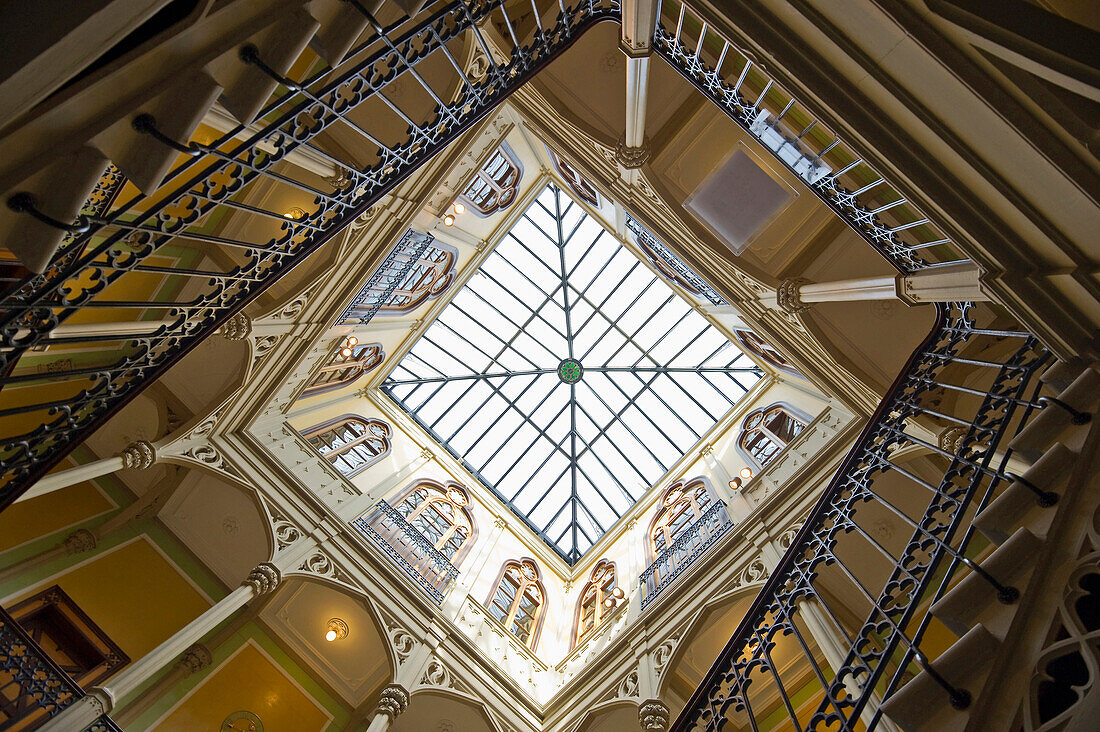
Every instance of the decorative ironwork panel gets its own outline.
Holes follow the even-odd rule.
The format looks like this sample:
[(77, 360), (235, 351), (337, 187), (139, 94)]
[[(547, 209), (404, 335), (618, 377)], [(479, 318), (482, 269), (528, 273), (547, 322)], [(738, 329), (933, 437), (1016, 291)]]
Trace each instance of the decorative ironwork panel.
[[(4, 609), (0, 608), (0, 668), (7, 680), (0, 688), (0, 730), (10, 728), (22, 722), (36, 717), (42, 720), (52, 717), (84, 695), (81, 689), (45, 652), (18, 623)], [(40, 721), (30, 722), (35, 727)]]
[(734, 526), (724, 503), (717, 501), (688, 528), (681, 533), (673, 542), (643, 573), (640, 578), (640, 583), (646, 592), (641, 601), (642, 610)]
[(396, 510), (382, 499), (370, 517), (360, 517), (352, 521), (352, 525), (382, 550), (385, 555), (422, 589), (440, 605), (458, 573), (457, 569), (444, 554), (440, 551)]
[(626, 228), (634, 234), (637, 242), (666, 277), (675, 281), (690, 292), (702, 296), (715, 306), (726, 306), (730, 305), (708, 283), (689, 268), (675, 254), (633, 217), (626, 214)]

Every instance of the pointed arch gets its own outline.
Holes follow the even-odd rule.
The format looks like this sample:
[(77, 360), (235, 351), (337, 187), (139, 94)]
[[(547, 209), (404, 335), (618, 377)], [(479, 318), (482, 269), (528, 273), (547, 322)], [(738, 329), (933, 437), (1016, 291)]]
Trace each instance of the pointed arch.
[(505, 561), (493, 589), (484, 604), (489, 613), (496, 619), (519, 641), (534, 652), (543, 625), (547, 601), (545, 588), (541, 580), (541, 573), (534, 559), (523, 558)]
[(573, 165), (559, 155), (552, 149), (547, 146), (547, 150), (556, 170), (571, 191), (584, 203), (588, 204), (597, 209), (601, 207), (601, 198), (597, 189), (582, 175), (576, 169)]
[(381, 364), (386, 356), (381, 343), (361, 344), (350, 348), (343, 346), (341, 342), (302, 393), (301, 398), (313, 396), (340, 388), (355, 381)]
[(735, 338), (744, 351), (755, 355), (779, 371), (804, 378), (800, 371), (792, 364), (776, 349), (765, 341), (753, 331), (736, 329), (733, 332)]
[(762, 469), (775, 458), (778, 453), (797, 437), (810, 421), (804, 414), (785, 403), (779, 402), (753, 411), (746, 415), (741, 426), (741, 433), (737, 441), (737, 449), (748, 461)]
[(350, 414), (346, 414), (306, 430), (302, 435), (314, 448), (346, 477), (352, 477), (379, 461), (390, 451), (391, 429), (387, 422), (374, 418), (370, 419)]
[[(476, 542), (478, 534), (478, 527), (469, 508), (469, 496), (465, 487), (454, 481), (444, 483), (431, 479), (423, 478), (412, 483), (394, 497), (392, 505), (404, 519), (416, 529), (457, 568)], [(383, 534), (392, 529), (382, 524), (376, 528)]]
[(522, 164), (507, 142), (501, 143), (464, 189), (459, 198), (478, 216), (485, 217), (505, 209), (515, 201), (523, 171)]
[(654, 516), (647, 534), (646, 548), (647, 562), (651, 564), (666, 551), (680, 534), (694, 524), (718, 498), (706, 476), (697, 476), (687, 480), (679, 480), (671, 484), (663, 495), (660, 508)]
[[(587, 582), (579, 594), (575, 613), (570, 647), (577, 646), (593, 633), (606, 619), (612, 615), (619, 599), (623, 598), (624, 592), (618, 585), (617, 568), (613, 561), (601, 559), (594, 567)], [(606, 603), (611, 600), (610, 608)]]

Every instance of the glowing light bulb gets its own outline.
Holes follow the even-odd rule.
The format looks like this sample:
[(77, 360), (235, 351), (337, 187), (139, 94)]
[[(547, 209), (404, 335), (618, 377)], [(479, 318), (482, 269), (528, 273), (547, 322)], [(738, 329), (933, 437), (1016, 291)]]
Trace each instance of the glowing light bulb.
[(330, 642), (334, 642), (337, 638), (338, 634), (336, 630), (331, 629), (326, 632), (325, 637), (326, 641)]
[(729, 481), (729, 485), (730, 489), (736, 491), (742, 489), (742, 482), (740, 478), (735, 478)]
[(349, 357), (351, 356), (353, 352), (351, 348), (346, 348), (346, 347), (341, 350), (341, 355), (345, 357)]
[(460, 215), (465, 212), (465, 205), (459, 202), (455, 202), (453, 205), (453, 210), (455, 214)]
[(614, 603), (614, 599), (613, 599), (609, 597), (604, 600), (604, 603), (605, 607), (609, 608), (613, 607)]
[(739, 476), (744, 480), (748, 480), (752, 478), (754, 472), (748, 467), (743, 467), (739, 472)]
[(357, 345), (358, 341), (357, 337), (353, 336), (348, 336), (346, 342), (348, 346), (353, 346)]
[(616, 586), (612, 592), (613, 596), (619, 599), (623, 598), (625, 593), (622, 588)]
[(443, 219), (444, 225), (449, 227), (453, 225), (455, 221), (455, 217), (451, 214), (447, 214)]

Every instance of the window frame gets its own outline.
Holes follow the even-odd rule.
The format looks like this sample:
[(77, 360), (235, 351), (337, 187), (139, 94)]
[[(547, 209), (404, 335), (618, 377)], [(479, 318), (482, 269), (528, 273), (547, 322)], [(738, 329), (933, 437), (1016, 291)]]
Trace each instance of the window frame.
[(743, 352), (753, 354), (772, 367), (784, 373), (804, 378), (803, 374), (780, 353), (775, 347), (768, 343), (752, 330), (746, 329), (733, 329), (734, 340), (741, 346)]
[[(339, 416), (310, 428), (300, 434), (321, 458), (325, 460), (344, 477), (349, 479), (376, 464), (391, 452), (392, 429), (388, 423), (378, 418), (369, 418), (350, 413)], [(346, 443), (336, 451), (323, 452), (311, 442), (312, 439), (326, 432), (332, 431), (352, 421), (362, 422), (366, 428), (366, 432), (370, 432), (370, 426), (376, 424), (382, 428), (384, 435), (370, 434), (364, 434), (357, 439)], [(366, 443), (372, 436), (381, 440), (384, 446), (383, 450), (374, 455), (362, 465), (357, 467), (353, 471), (345, 473), (334, 463), (333, 459), (359, 445)]]
[[(669, 485), (662, 495), (660, 506), (653, 518), (646, 536), (646, 551), (648, 564), (652, 565), (673, 543), (680, 534), (700, 519), (704, 513), (720, 499), (707, 478), (701, 475), (688, 479), (681, 479)], [(684, 497), (688, 498), (688, 507), (693, 511), (692, 519), (683, 525), (680, 530), (673, 534), (667, 530), (667, 521), (665, 517), (670, 515), (671, 510), (681, 502)], [(654, 533), (659, 527), (664, 529), (666, 545), (662, 548), (657, 549)], [(704, 504), (699, 505), (695, 495), (699, 488), (703, 489), (708, 499)], [(678, 490), (682, 495), (670, 502), (670, 498)]]
[[(617, 611), (618, 602), (609, 609), (604, 606), (604, 600), (608, 597), (613, 597), (614, 589), (619, 588), (616, 562), (602, 558), (594, 566), (588, 581), (581, 590), (577, 600), (570, 647), (575, 648), (580, 645), (597, 632), (603, 623)], [(584, 618), (584, 601), (590, 590), (595, 590), (595, 598), (594, 621), (592, 627), (582, 631), (581, 625)], [(610, 585), (607, 587), (607, 578), (598, 583), (599, 576), (609, 570)]]
[[(439, 240), (433, 240), (428, 250), (415, 263), (387, 300), (378, 307), (376, 316), (399, 316), (412, 312), (425, 303), (442, 295), (454, 281), (455, 268), (459, 254), (457, 248)], [(394, 304), (395, 299), (408, 296), (408, 301), (401, 304)], [(415, 278), (415, 284), (409, 285)]]
[[(747, 413), (740, 423), (740, 431), (735, 444), (739, 454), (758, 469), (763, 470), (781, 454), (808, 426), (812, 419), (808, 415), (785, 402), (775, 402), (766, 406), (755, 409)], [(797, 433), (788, 442), (765, 426), (765, 419), (768, 413), (774, 410), (779, 410), (795, 422), (801, 425)], [(757, 431), (765, 433), (770, 441), (778, 445), (778, 449), (765, 461), (761, 462), (746, 444), (746, 440), (750, 433)], [(748, 430), (746, 426), (755, 415), (762, 415), (761, 424)]]
[[(535, 560), (529, 557), (523, 557), (519, 559), (510, 559), (504, 562), (496, 580), (483, 606), (492, 618), (502, 625), (508, 633), (534, 653), (537, 645), (543, 624), (548, 599), (545, 588), (541, 580), (541, 571)], [(532, 630), (526, 642), (519, 638), (512, 629), (523, 596), (531, 586), (541, 595), (532, 623)], [(505, 620), (498, 620), (492, 613), (492, 605), (506, 577), (509, 568), (516, 568), (523, 579), (513, 598)], [(533, 568), (534, 579), (530, 578), (523, 570), (525, 564)]]
[(589, 205), (596, 209), (601, 208), (602, 200), (600, 193), (597, 188), (576, 169), (572, 163), (547, 146), (547, 150), (556, 170), (569, 189), (576, 195), (581, 202)]
[[(524, 171), (522, 163), (507, 142), (502, 140), (463, 188), (458, 198), (472, 212), (482, 219), (509, 208), (518, 199), (519, 187)], [(512, 172), (512, 181), (502, 184), (491, 175), (486, 169), (496, 158), (498, 154), (502, 156)], [(471, 190), (479, 182), (488, 186), (493, 192), (492, 205), (484, 205), (470, 196)]]
[[(313, 377), (299, 398), (306, 398), (338, 389), (350, 384), (379, 366), (386, 357), (382, 343), (376, 342), (352, 346), (353, 354), (349, 357), (344, 357), (340, 354), (344, 347), (342, 338), (340, 343), (330, 354), (325, 363)], [(343, 378), (318, 383), (325, 374), (346, 369), (355, 369)], [(365, 359), (360, 356), (369, 349), (373, 349), (371, 355)]]
[[(469, 534), (452, 557), (447, 557), (452, 565), (458, 568), (477, 540), (479, 532), (472, 513), (469, 509), (469, 491), (461, 484), (455, 481), (442, 482), (428, 478), (421, 478), (410, 484), (394, 496), (390, 505), (411, 525), (417, 527), (413, 522), (433, 501), (443, 500), (464, 516), (469, 527)], [(402, 513), (400, 507), (408, 498), (420, 489), (426, 489), (429, 493), (427, 499), (420, 504), (407, 517)], [(434, 545), (436, 549), (446, 555), (442, 548), (459, 527), (452, 520), (450, 529)], [(461, 505), (449, 496), (452, 491), (460, 492), (466, 498), (466, 505)]]

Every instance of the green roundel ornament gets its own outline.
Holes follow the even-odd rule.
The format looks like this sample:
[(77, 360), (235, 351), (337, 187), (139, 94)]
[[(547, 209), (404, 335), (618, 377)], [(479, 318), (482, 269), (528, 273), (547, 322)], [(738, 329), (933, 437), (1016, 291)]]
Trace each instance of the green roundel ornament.
[(562, 361), (557, 368), (557, 373), (561, 381), (567, 384), (574, 384), (579, 381), (583, 373), (583, 369), (579, 362), (571, 358)]

